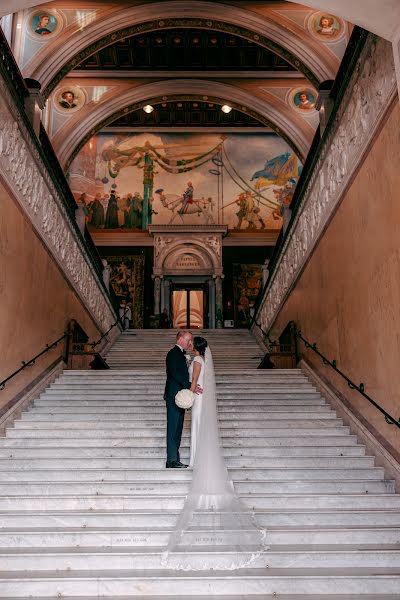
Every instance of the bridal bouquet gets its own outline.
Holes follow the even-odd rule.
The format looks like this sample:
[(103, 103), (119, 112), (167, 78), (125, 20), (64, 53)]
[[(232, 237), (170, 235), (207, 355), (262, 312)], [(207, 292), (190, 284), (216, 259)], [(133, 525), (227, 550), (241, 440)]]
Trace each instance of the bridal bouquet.
[(176, 394), (175, 398), (175, 402), (177, 406), (183, 409), (187, 409), (191, 408), (194, 402), (195, 394), (188, 389), (182, 389)]

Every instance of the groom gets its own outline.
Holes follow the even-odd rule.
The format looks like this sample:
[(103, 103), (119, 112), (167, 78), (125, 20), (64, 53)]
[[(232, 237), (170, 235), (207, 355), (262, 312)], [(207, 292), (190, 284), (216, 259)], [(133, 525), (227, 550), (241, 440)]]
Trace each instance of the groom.
[[(182, 389), (189, 389), (191, 385), (189, 378), (188, 367), (185, 356), (185, 352), (191, 349), (193, 345), (193, 340), (192, 335), (189, 331), (181, 330), (177, 333), (175, 346), (167, 353), (166, 362), (167, 379), (165, 389), (164, 398), (166, 402), (167, 414), (167, 455), (166, 468), (185, 468), (189, 466), (180, 462), (179, 450), (184, 420), (185, 410), (178, 407), (175, 403), (175, 397), (178, 391)], [(202, 393), (199, 385), (195, 393)]]

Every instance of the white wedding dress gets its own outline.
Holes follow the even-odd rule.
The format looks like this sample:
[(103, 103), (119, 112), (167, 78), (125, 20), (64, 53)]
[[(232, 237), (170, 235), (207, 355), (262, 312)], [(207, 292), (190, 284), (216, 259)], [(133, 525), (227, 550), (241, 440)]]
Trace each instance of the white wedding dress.
[[(195, 458), (196, 446), (199, 436), (201, 414), (203, 398), (203, 394), (196, 394), (194, 402), (191, 411), (191, 434), (189, 467), (193, 467)], [(205, 360), (200, 356), (195, 356), (189, 367), (189, 378), (192, 382), (194, 363), (200, 363), (201, 368), (197, 383), (202, 388), (204, 388), (204, 382)]]
[[(207, 570), (216, 569), (214, 556), (214, 552), (226, 552), (227, 561), (223, 569), (234, 570), (249, 566), (268, 549), (265, 530), (257, 525), (253, 511), (245, 506), (237, 495), (225, 464), (222, 447), (219, 436), (215, 375), (211, 351), (207, 346), (198, 384), (203, 387), (203, 394), (196, 397), (197, 406), (194, 410), (192, 429), (192, 440), (193, 464), (192, 479), (184, 505), (172, 530), (166, 547), (161, 556), (161, 564), (172, 569), (189, 570)], [(201, 557), (195, 556), (200, 551)]]

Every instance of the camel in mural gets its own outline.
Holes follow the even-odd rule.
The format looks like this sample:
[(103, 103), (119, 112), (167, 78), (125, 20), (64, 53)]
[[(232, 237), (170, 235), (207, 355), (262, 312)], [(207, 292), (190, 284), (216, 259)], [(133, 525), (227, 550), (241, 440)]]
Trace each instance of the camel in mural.
[(204, 224), (214, 224), (215, 222), (212, 213), (215, 207), (215, 203), (212, 198), (207, 198), (195, 199), (183, 209), (184, 203), (184, 199), (183, 195), (171, 194), (166, 195), (162, 189), (160, 189), (155, 192), (158, 195), (162, 205), (171, 212), (171, 217), (167, 225), (173, 224), (176, 218), (180, 218), (182, 224), (184, 224), (184, 219), (185, 215), (191, 215), (195, 214), (202, 215)]

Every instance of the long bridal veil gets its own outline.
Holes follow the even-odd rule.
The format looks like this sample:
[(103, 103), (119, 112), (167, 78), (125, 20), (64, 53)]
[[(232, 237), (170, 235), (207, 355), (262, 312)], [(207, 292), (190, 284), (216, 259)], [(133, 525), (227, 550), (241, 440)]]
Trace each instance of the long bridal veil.
[[(196, 447), (195, 461), (191, 485), (183, 507), (162, 558), (162, 563), (173, 569), (195, 570), (204, 569), (239, 569), (250, 565), (268, 548), (266, 542), (266, 532), (257, 526), (253, 513), (244, 506), (237, 495), (225, 464), (219, 438), (215, 375), (211, 351), (207, 347), (205, 355), (205, 367), (201, 414)], [(221, 551), (227, 556), (223, 566), (216, 564), (212, 553)]]

